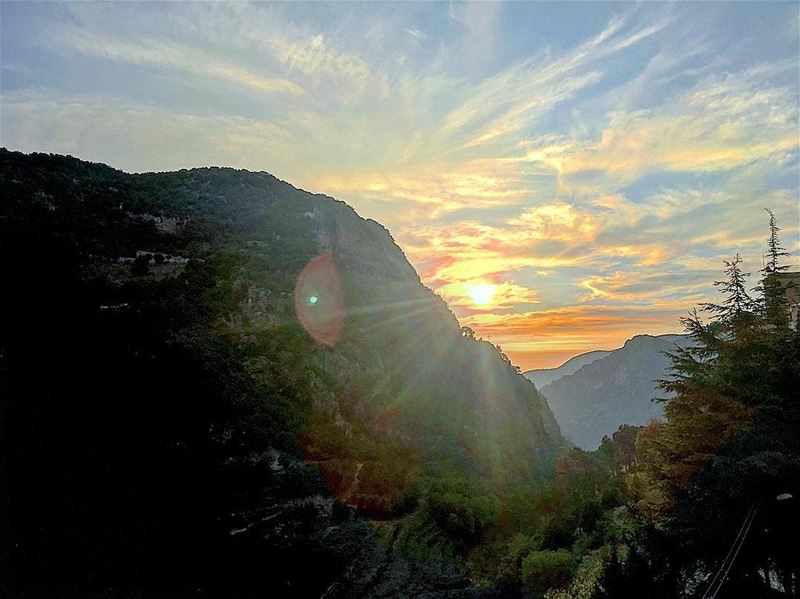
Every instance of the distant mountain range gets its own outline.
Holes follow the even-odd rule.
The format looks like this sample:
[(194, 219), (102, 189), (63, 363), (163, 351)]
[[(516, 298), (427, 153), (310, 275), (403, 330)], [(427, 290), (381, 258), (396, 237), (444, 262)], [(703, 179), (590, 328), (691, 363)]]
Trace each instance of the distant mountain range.
[(665, 353), (687, 345), (690, 338), (684, 335), (669, 334), (660, 336), (638, 335), (627, 341), (622, 348), (610, 351), (594, 351), (576, 356), (557, 368), (534, 370), (525, 373), (547, 399), (565, 437), (583, 449), (592, 450), (597, 448), (604, 435), (611, 435), (622, 424), (643, 425), (653, 418), (662, 416), (662, 406), (650, 400), (663, 394), (657, 387), (656, 381), (667, 376), (670, 362)]
[(574, 356), (559, 366), (554, 368), (535, 369), (525, 372), (523, 375), (533, 382), (538, 389), (539, 389), (565, 376), (575, 372), (585, 365), (602, 358), (613, 352), (615, 350), (595, 350)]

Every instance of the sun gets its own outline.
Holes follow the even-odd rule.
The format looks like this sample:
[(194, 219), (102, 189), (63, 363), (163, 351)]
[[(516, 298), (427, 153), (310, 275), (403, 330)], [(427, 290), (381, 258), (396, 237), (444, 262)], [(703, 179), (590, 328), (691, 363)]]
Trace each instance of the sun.
[(467, 286), (467, 293), (475, 305), (482, 306), (488, 304), (492, 299), (496, 290), (496, 286), (491, 284), (478, 284)]

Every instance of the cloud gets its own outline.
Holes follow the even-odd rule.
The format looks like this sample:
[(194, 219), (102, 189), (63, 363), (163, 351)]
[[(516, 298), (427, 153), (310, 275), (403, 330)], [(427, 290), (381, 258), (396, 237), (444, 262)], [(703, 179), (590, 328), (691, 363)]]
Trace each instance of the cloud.
[(524, 227), (526, 236), (533, 239), (564, 240), (574, 240), (585, 243), (592, 238), (597, 228), (597, 217), (585, 211), (580, 211), (573, 206), (562, 202), (550, 204), (545, 204), (526, 209), (517, 217), (509, 221), (510, 225)]
[(388, 170), (381, 172), (342, 174), (324, 174), (314, 177), (312, 185), (320, 189), (326, 189), (333, 193), (353, 193), (379, 200), (390, 201), (401, 199), (424, 205), (436, 215), (447, 213), (464, 207), (483, 208), (520, 203), (531, 195), (531, 190), (527, 188), (515, 173), (506, 171), (501, 165), (491, 164), (486, 161), (473, 161), (445, 170), (417, 165), (403, 165), (402, 170)]
[[(576, 139), (565, 136), (528, 141), (527, 160), (549, 164), (562, 175), (562, 181), (570, 188), (569, 177), (585, 172), (600, 172), (609, 191), (648, 173), (663, 171), (701, 172), (729, 170), (793, 150), (798, 148), (797, 91), (772, 80), (785, 73), (790, 66), (785, 60), (756, 66), (741, 72), (707, 76), (666, 108), (608, 112), (600, 140)], [(571, 189), (581, 189), (579, 183)]]
[[(542, 176), (551, 177), (554, 171), (552, 163), (543, 161), (542, 165), (522, 164), (517, 149), (532, 125), (558, 105), (602, 79), (601, 72), (586, 69), (603, 58), (629, 48), (662, 30), (669, 22), (665, 20), (626, 32), (627, 20), (616, 17), (597, 35), (560, 57), (544, 51), (516, 63), (487, 78), (476, 86), (469, 81), (425, 76), (399, 79), (418, 91), (410, 93), (399, 87), (405, 98), (399, 105), (410, 111), (409, 122), (433, 124), (406, 138), (411, 140), (388, 166), (379, 170), (369, 169), (369, 163), (354, 172), (319, 173), (311, 184), (318, 188), (375, 199), (403, 200), (436, 206), (436, 215), (469, 207), (488, 207), (528, 200), (537, 192), (530, 187), (530, 177)], [(440, 97), (450, 97), (456, 106), (439, 115), (427, 113), (426, 106), (435, 106)], [(384, 156), (390, 155), (394, 147), (384, 148)]]
[[(749, 40), (746, 53), (730, 37), (739, 14), (724, 5), (640, 5), (615, 16), (616, 6), (597, 4), (599, 14), (576, 25), (554, 11), (537, 21), (541, 5), (478, 3), (439, 5), (172, 4), (156, 10), (145, 4), (77, 4), (67, 5), (68, 22), (26, 21), (4, 11), (2, 141), (14, 149), (69, 153), (137, 172), (216, 164), (269, 171), (306, 189), (332, 194), (388, 226), (427, 284), (447, 299), (464, 322), (497, 339), (526, 365), (598, 346), (614, 347), (636, 332), (674, 331), (679, 314), (710, 296), (724, 257), (741, 250), (748, 270), (758, 271), (765, 230), (763, 207), (775, 209), (787, 247), (800, 252), (798, 108), (797, 38), (774, 36), (770, 26), (784, 9), (777, 4), (759, 6), (760, 18), (737, 21)], [(468, 291), (472, 285), (492, 286), (491, 302), (478, 306)], [(16, 38), (9, 52), (9, 33), (32, 31)], [(110, 77), (83, 77), (94, 68)], [(143, 75), (161, 85), (141, 86)]]
[(56, 34), (72, 48), (86, 55), (135, 64), (145, 64), (175, 69), (185, 72), (229, 82), (269, 94), (277, 93), (295, 95), (301, 95), (304, 89), (289, 79), (267, 77), (227, 61), (221, 60), (205, 52), (169, 41), (145, 37), (136, 42), (129, 40), (94, 34), (84, 31)]
[(280, 156), (281, 150), (293, 143), (292, 133), (273, 123), (236, 116), (207, 116), (177, 113), (161, 108), (109, 96), (85, 95), (70, 96), (50, 91), (4, 93), (2, 107), (2, 143), (22, 151), (42, 151), (75, 155), (84, 159), (106, 162), (116, 167), (136, 171), (179, 169), (205, 165), (234, 165), (255, 170), (274, 169), (280, 171), (280, 164), (270, 163), (264, 156)]
[(612, 349), (622, 346), (626, 340), (638, 332), (645, 331), (650, 334), (680, 333), (677, 323), (679, 316), (686, 314), (684, 309), (654, 309), (650, 307), (618, 307), (587, 305), (582, 306), (567, 306), (546, 310), (537, 310), (505, 315), (481, 314), (461, 319), (462, 323), (476, 330), (478, 335), (500, 345), (522, 369), (557, 366), (576, 354), (596, 349)]
[(585, 301), (597, 299), (623, 302), (630, 305), (634, 302), (651, 306), (657, 304), (666, 297), (679, 298), (683, 305), (689, 306), (693, 301), (698, 302), (708, 293), (711, 280), (719, 274), (718, 264), (712, 269), (688, 271), (684, 269), (670, 267), (664, 268), (661, 261), (657, 272), (643, 272), (639, 269), (624, 271), (616, 271), (606, 275), (597, 275), (586, 278), (580, 283), (589, 292), (580, 298)]
[(627, 22), (622, 18), (614, 18), (599, 34), (564, 55), (553, 58), (545, 52), (514, 65), (481, 83), (466, 101), (445, 117), (441, 132), (449, 134), (466, 129), (472, 133), (466, 145), (478, 145), (527, 129), (538, 118), (579, 91), (600, 81), (603, 75), (597, 71), (583, 71), (589, 66), (607, 56), (630, 47), (663, 29), (669, 22), (665, 20), (625, 35), (619, 35)]
[[(325, 93), (330, 100), (354, 102), (367, 97), (383, 99), (388, 96), (391, 87), (386, 74), (371, 67), (365, 60), (355, 53), (343, 52), (331, 48), (322, 33), (298, 40), (279, 34), (271, 36), (267, 41), (262, 42), (262, 46), (275, 56), (282, 67), (290, 73), (298, 73), (305, 77), (308, 86), (314, 86), (317, 90)], [(331, 88), (337, 90), (335, 95), (330, 94)]]

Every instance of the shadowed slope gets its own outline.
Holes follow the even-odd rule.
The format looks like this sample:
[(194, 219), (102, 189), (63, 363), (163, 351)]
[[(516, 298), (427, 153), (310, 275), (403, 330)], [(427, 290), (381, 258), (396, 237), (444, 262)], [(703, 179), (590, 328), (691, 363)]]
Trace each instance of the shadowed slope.
[[(41, 590), (110, 588), (119, 593), (164, 591), (182, 596), (200, 589), (232, 595), (279, 589), (285, 595), (468, 595), (461, 559), (481, 539), (506, 491), (551, 474), (553, 456), (563, 444), (545, 401), (489, 344), (462, 337), (456, 320), (443, 301), (424, 286), (386, 230), (332, 198), (302, 192), (268, 174), (217, 168), (133, 175), (66, 157), (1, 152), (0, 157), (0, 275), (14, 285), (1, 302), (0, 366), (2, 453), (0, 585)], [(426, 549), (416, 555), (426, 563), (413, 565), (383, 548), (363, 515), (389, 520), (413, 514), (431, 524), (432, 542), (449, 546), (448, 566), (431, 562)], [(297, 318), (297, 275), (321, 255), (329, 273), (298, 293), (309, 309), (326, 305), (331, 290), (341, 304), (341, 319)], [(430, 492), (456, 479), (458, 513), (431, 511)], [(308, 329), (323, 324), (326, 331), (319, 344)]]

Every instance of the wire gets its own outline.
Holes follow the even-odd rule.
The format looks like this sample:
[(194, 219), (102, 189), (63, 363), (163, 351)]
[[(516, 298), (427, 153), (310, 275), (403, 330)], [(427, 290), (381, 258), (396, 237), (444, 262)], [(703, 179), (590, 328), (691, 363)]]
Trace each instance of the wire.
[(734, 541), (718, 569), (716, 573), (701, 599), (706, 599), (710, 591), (714, 586), (718, 578), (725, 566), (734, 549), (734, 548), (740, 537), (752, 513), (755, 504), (752, 504), (749, 509), (742, 523)]
[(749, 523), (747, 527), (736, 551), (731, 560), (725, 573), (720, 580), (717, 590), (714, 594), (711, 599), (715, 599), (717, 595), (721, 590), (734, 563), (742, 547), (751, 527), (755, 517), (757, 509), (753, 511), (753, 512)]
[[(750, 507), (731, 546), (711, 582), (707, 588), (701, 599), (706, 599), (709, 597), (709, 593), (714, 587), (718, 579), (735, 548), (741, 537), (743, 532), (748, 525), (748, 522), (752, 522), (752, 520), (756, 507), (755, 501)], [(712, 599), (715, 595), (711, 595)]]

